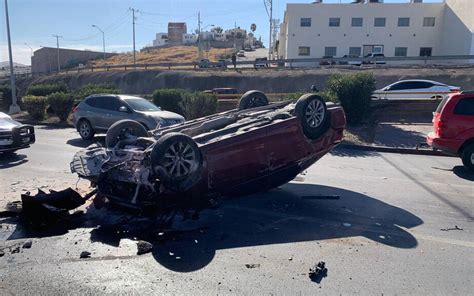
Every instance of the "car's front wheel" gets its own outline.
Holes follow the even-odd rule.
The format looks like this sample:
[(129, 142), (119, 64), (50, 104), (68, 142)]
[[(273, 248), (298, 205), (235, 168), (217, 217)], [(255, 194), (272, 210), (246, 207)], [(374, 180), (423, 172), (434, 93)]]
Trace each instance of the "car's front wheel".
[(461, 155), (462, 161), (465, 167), (474, 172), (474, 143), (471, 144), (464, 148)]
[(106, 147), (111, 148), (115, 147), (119, 141), (141, 137), (147, 137), (148, 133), (145, 127), (140, 123), (133, 120), (124, 119), (116, 122), (111, 126), (107, 132), (106, 137)]
[(179, 133), (168, 133), (159, 138), (152, 150), (151, 155), (151, 161), (153, 172), (160, 180), (167, 189), (178, 192), (182, 192), (188, 190), (198, 182), (202, 173), (202, 155), (199, 148), (193, 139), (186, 135)]
[(84, 119), (81, 119), (79, 123), (77, 129), (82, 139), (86, 140), (90, 140), (94, 137), (95, 133), (95, 132), (91, 124), (88, 120)]
[(299, 98), (296, 104), (295, 109), (295, 114), (301, 121), (304, 133), (308, 138), (312, 139), (316, 139), (326, 132), (329, 127), (329, 115), (325, 101), (319, 96), (314, 94), (305, 94)]

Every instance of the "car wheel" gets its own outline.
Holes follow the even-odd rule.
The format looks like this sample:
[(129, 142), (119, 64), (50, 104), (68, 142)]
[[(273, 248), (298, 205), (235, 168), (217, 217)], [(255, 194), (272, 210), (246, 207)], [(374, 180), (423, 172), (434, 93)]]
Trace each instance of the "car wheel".
[(251, 90), (242, 95), (239, 101), (239, 104), (238, 109), (240, 110), (244, 110), (257, 107), (268, 105), (269, 102), (267, 97), (263, 92), (255, 90)]
[(473, 143), (464, 148), (461, 156), (463, 164), (466, 168), (474, 172), (474, 143)]
[(88, 120), (84, 119), (81, 119), (79, 123), (77, 129), (82, 139), (86, 140), (90, 140), (94, 138), (95, 132), (91, 124)]
[(296, 104), (295, 109), (295, 114), (301, 121), (301, 122), (305, 136), (311, 139), (315, 139), (321, 136), (329, 127), (329, 115), (326, 104), (320, 96), (312, 94), (305, 94), (299, 98)]
[(199, 148), (193, 139), (186, 135), (179, 133), (169, 133), (161, 137), (155, 144), (151, 153), (151, 162), (154, 175), (156, 175), (167, 189), (178, 192), (182, 192), (188, 190), (198, 182), (202, 173), (202, 155)]
[(143, 137), (147, 137), (148, 133), (144, 126), (136, 121), (126, 119), (118, 121), (111, 126), (107, 132), (106, 137), (106, 147), (111, 148), (115, 147), (119, 141), (131, 138)]

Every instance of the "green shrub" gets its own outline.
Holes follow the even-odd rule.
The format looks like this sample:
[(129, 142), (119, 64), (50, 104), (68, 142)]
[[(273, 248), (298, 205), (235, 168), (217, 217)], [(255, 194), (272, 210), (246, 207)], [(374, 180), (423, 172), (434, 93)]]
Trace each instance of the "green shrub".
[(212, 114), (217, 112), (218, 104), (217, 96), (201, 92), (191, 92), (180, 89), (157, 89), (153, 94), (153, 103), (165, 110), (177, 113), (182, 115), (188, 120)]
[(186, 91), (179, 89), (156, 89), (153, 94), (153, 103), (158, 106), (165, 110), (177, 113), (185, 116), (185, 111), (183, 105), (183, 98)]
[(353, 124), (357, 124), (362, 122), (369, 116), (371, 95), (375, 88), (375, 77), (370, 73), (359, 73), (357, 74), (346, 75), (340, 74), (336, 74), (330, 77), (327, 82), (327, 91), (330, 95), (335, 97), (337, 101), (341, 103), (345, 111), (348, 123)]
[(58, 116), (61, 121), (66, 121), (74, 103), (74, 98), (72, 95), (65, 93), (54, 93), (47, 96), (47, 102), (52, 110), (56, 116)]
[(27, 90), (27, 95), (38, 96), (47, 96), (53, 93), (60, 92), (64, 92), (62, 93), (68, 92), (68, 88), (67, 85), (63, 84), (39, 84), (35, 85), (30, 85)]
[(36, 96), (28, 95), (24, 97), (23, 98), (23, 105), (26, 110), (31, 116), (33, 119), (37, 120), (41, 120), (45, 118), (46, 108), (47, 102), (46, 97), (42, 96)]
[(89, 96), (95, 94), (107, 93), (110, 94), (118, 94), (119, 90), (113, 85), (109, 84), (88, 84), (83, 86), (74, 92), (74, 96), (75, 100), (80, 101)]
[(6, 85), (1, 85), (0, 88), (0, 94), (1, 92), (0, 101), (0, 110), (7, 111), (8, 111), (9, 107), (11, 104), (11, 87)]
[(200, 92), (185, 93), (183, 101), (184, 114), (185, 118), (189, 120), (213, 114), (217, 112), (218, 108), (218, 100), (217, 95)]

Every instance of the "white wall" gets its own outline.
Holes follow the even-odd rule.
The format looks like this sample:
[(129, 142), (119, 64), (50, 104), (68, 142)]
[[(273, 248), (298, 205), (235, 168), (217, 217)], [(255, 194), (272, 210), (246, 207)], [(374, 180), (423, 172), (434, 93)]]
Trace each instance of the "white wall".
[(464, 55), (474, 55), (474, 0), (446, 0), (446, 5), (444, 21), (444, 28), (442, 37), (443, 39), (443, 50), (442, 54), (447, 55), (457, 55), (455, 54)]
[[(163, 46), (167, 44), (168, 44), (167, 33), (157, 33), (155, 38), (157, 39), (153, 40), (153, 46)], [(164, 38), (165, 37), (167, 38)]]

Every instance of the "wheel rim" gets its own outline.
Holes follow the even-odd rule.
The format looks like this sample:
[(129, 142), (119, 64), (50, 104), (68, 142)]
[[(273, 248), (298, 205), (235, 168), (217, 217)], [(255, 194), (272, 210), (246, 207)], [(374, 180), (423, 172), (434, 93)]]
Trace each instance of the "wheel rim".
[(324, 118), (325, 112), (323, 103), (319, 100), (312, 100), (308, 105), (306, 109), (306, 121), (310, 127), (318, 127), (322, 122)]
[(470, 160), (472, 165), (473, 164), (474, 166), (474, 153), (471, 153)]
[(253, 97), (249, 100), (248, 107), (249, 108), (253, 108), (258, 107), (264, 105), (264, 103), (262, 99), (258, 97)]
[(168, 174), (174, 177), (182, 177), (190, 174), (196, 170), (197, 164), (197, 160), (196, 154), (194, 150), (189, 143), (178, 142), (171, 145), (166, 151), (164, 155), (165, 160), (164, 163), (164, 167)]
[(80, 134), (85, 137), (88, 137), (90, 135), (91, 129), (88, 123), (84, 122), (83, 122), (80, 127)]

